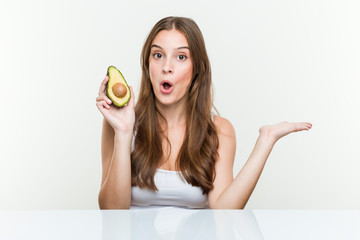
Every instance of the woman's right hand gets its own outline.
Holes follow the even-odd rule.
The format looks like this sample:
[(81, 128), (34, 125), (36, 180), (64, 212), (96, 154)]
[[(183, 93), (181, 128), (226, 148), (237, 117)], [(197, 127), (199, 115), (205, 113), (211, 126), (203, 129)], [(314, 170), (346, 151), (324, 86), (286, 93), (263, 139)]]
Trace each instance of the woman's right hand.
[(107, 121), (112, 127), (116, 133), (127, 134), (133, 134), (133, 129), (135, 122), (135, 114), (134, 110), (135, 100), (135, 96), (132, 88), (130, 85), (131, 97), (128, 103), (124, 106), (120, 108), (112, 104), (112, 102), (107, 96), (105, 92), (106, 86), (109, 78), (107, 75), (102, 82), (100, 88), (98, 97), (96, 99), (96, 104), (99, 110)]

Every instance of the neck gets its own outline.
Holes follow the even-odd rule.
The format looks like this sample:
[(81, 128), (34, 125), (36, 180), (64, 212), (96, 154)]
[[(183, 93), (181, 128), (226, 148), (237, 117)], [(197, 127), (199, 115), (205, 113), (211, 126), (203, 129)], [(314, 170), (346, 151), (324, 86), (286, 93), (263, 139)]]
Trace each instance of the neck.
[[(168, 129), (169, 128), (174, 128), (182, 126), (185, 126), (186, 120), (185, 102), (180, 102), (175, 104), (169, 105), (165, 105), (158, 103), (156, 103), (157, 107), (159, 111), (163, 116), (166, 120)], [(166, 124), (161, 122), (160, 122), (161, 125)]]

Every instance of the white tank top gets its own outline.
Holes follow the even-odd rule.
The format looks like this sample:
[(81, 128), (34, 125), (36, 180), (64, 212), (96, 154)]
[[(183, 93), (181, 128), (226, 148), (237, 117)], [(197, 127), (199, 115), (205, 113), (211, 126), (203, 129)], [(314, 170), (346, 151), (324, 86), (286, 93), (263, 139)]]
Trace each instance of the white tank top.
[(130, 209), (159, 207), (172, 206), (184, 208), (208, 208), (208, 194), (202, 194), (202, 189), (199, 187), (195, 187), (191, 185), (184, 180), (180, 176), (181, 173), (177, 171), (170, 171), (161, 169), (157, 169), (154, 178), (155, 184), (159, 191), (154, 191), (133, 186), (131, 190), (131, 204)]
[[(158, 191), (154, 191), (140, 188), (136, 186), (132, 186), (131, 191), (131, 200), (130, 209), (145, 208), (168, 207), (168, 206), (184, 208), (208, 208), (208, 195), (202, 193), (202, 189), (199, 187), (195, 187), (188, 183), (180, 176), (182, 172), (178, 171), (173, 171), (158, 169), (157, 170), (154, 176), (154, 181)], [(134, 149), (134, 143), (135, 135), (133, 135), (132, 150)], [(213, 112), (211, 117), (213, 121)]]

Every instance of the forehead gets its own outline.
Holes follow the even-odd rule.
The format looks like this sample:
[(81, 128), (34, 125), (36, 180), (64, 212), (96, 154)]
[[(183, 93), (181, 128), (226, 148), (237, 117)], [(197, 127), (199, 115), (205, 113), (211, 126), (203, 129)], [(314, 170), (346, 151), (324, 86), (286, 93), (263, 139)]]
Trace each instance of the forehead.
[(152, 43), (166, 49), (172, 49), (182, 47), (189, 47), (188, 42), (185, 36), (181, 31), (174, 29), (170, 30), (163, 30), (158, 33), (155, 37)]

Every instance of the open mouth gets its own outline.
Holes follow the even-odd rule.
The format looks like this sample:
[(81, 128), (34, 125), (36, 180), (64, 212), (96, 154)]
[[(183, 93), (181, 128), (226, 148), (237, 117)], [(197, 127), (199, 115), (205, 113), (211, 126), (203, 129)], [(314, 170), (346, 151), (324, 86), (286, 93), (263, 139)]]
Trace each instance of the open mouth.
[(167, 82), (165, 82), (164, 84), (163, 82), (163, 86), (165, 89), (169, 89), (171, 86), (172, 85)]
[(164, 94), (168, 94), (172, 92), (173, 86), (171, 82), (164, 80), (166, 81), (162, 81), (161, 84), (161, 90)]

